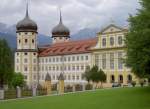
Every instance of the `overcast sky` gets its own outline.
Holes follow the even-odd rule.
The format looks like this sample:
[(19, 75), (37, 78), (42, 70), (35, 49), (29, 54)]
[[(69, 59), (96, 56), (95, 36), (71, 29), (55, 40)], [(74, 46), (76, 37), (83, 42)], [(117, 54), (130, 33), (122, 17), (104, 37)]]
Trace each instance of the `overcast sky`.
[[(47, 35), (51, 33), (52, 28), (58, 24), (59, 20), (59, 11), (58, 7), (61, 7), (63, 19), (64, 24), (70, 29), (72, 33), (74, 33), (81, 29), (86, 28), (99, 28), (103, 27), (110, 22), (112, 18), (118, 25), (124, 26), (127, 25), (127, 19), (130, 13), (131, 14), (135, 14), (140, 6), (139, 5), (139, 0), (29, 0), (29, 12), (30, 16), (33, 20), (37, 22), (39, 28), (39, 32), (42, 33), (47, 34)], [(26, 1), (27, 0), (0, 0), (0, 22), (5, 23), (11, 25), (16, 24), (19, 20), (23, 19), (25, 15)]]

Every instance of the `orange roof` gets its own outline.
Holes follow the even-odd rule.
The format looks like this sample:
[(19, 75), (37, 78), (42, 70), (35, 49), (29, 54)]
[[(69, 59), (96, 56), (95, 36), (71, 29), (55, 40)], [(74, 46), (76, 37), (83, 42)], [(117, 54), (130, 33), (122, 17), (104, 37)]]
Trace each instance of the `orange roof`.
[(75, 41), (71, 41), (62, 43), (58, 43), (50, 45), (47, 45), (43, 47), (45, 49), (38, 48), (40, 49), (39, 54), (39, 56), (43, 57), (48, 56), (62, 55), (77, 54), (86, 53), (90, 53), (90, 48), (96, 45), (97, 41), (97, 38), (93, 38), (91, 39), (81, 40)]

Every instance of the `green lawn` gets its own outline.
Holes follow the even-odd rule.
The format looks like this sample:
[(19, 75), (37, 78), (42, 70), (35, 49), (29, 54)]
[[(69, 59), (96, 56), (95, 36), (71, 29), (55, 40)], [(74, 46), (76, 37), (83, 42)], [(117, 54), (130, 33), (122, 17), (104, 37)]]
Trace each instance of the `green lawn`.
[(38, 97), (28, 99), (16, 100), (10, 101), (0, 102), (0, 109), (150, 109), (150, 88), (147, 87), (143, 88), (128, 88), (114, 89), (98, 90), (94, 92), (89, 92), (70, 94), (58, 96)]

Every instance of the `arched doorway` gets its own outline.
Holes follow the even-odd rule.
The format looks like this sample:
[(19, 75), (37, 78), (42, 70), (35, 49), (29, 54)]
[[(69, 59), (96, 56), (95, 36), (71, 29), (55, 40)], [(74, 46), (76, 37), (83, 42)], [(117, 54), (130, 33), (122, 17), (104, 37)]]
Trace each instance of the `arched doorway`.
[(121, 75), (119, 75), (119, 83), (123, 83), (123, 76)]
[(127, 77), (127, 83), (131, 83), (132, 81), (132, 77), (133, 76), (129, 75)]
[(110, 78), (110, 82), (113, 83), (115, 82), (115, 78), (114, 75), (111, 75)]

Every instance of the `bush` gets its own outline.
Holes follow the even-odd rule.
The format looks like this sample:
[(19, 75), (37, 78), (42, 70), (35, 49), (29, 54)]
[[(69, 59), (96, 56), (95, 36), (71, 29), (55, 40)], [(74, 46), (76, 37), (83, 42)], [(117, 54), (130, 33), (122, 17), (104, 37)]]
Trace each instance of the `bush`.
[(134, 88), (136, 84), (136, 83), (137, 82), (133, 81), (131, 83)]
[(82, 85), (78, 84), (76, 85), (75, 86), (75, 90), (78, 91), (82, 91)]
[(92, 90), (92, 88), (93, 88), (91, 84), (87, 84), (85, 88), (87, 90)]
[(73, 91), (73, 87), (69, 85), (68, 84), (65, 88), (65, 92), (72, 92)]
[(140, 80), (140, 84), (142, 88), (143, 87), (145, 83), (144, 80)]

